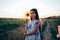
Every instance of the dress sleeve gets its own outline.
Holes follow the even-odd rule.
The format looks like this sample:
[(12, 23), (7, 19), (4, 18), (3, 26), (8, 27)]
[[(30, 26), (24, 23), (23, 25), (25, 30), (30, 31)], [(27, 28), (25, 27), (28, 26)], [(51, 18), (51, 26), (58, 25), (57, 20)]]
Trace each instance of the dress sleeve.
[(35, 25), (39, 26), (41, 24), (39, 23), (41, 22), (37, 21), (36, 20)]

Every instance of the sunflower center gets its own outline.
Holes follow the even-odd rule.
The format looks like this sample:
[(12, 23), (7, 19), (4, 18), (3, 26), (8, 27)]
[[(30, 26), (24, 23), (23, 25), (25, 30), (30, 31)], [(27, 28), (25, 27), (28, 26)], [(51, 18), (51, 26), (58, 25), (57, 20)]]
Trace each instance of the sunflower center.
[(27, 12), (26, 16), (28, 17), (29, 15)]

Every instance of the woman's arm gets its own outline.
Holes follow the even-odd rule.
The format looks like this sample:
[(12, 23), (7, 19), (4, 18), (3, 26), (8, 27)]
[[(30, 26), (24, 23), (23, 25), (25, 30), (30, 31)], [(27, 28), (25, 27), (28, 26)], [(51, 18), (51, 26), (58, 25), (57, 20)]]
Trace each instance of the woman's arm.
[(26, 36), (35, 34), (39, 27), (37, 26), (39, 25), (34, 25), (34, 27), (32, 31), (28, 33), (25, 34)]
[(25, 23), (25, 29), (24, 27), (25, 30), (25, 34), (27, 31), (27, 23)]

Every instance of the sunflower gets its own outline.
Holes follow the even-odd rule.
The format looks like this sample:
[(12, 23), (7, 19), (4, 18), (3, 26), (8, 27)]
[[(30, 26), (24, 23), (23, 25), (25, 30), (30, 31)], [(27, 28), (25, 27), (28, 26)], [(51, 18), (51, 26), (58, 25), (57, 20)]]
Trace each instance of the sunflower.
[(28, 11), (25, 12), (25, 17), (26, 19), (30, 19), (30, 12)]

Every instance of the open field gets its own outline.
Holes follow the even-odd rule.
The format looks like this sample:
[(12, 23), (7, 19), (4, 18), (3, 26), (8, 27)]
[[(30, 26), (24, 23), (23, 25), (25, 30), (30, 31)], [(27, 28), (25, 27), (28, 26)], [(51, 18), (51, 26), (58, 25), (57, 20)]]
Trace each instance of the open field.
[[(0, 40), (24, 40), (25, 37), (24, 36), (23, 34), (24, 33), (24, 23), (25, 23), (25, 20), (24, 19), (19, 19), (18, 18), (16, 19), (16, 18), (0, 18)], [(46, 28), (51, 31), (48, 31), (52, 36), (50, 37), (51, 38), (50, 40), (52, 39), (53, 40), (54, 39), (55, 40), (55, 39), (58, 40), (56, 37), (56, 34), (57, 34), (57, 26), (60, 25), (60, 19), (57, 18), (57, 19), (49, 19), (49, 18), (46, 18), (43, 21), (45, 20), (46, 23), (43, 22), (43, 26), (42, 26), (42, 32), (46, 32)], [(48, 29), (48, 28), (51, 28), (51, 29)], [(45, 37), (47, 37), (46, 35)], [(47, 27), (49, 27), (47, 28)], [(43, 33), (45, 35), (45, 34)], [(45, 27), (46, 26), (46, 27)], [(48, 34), (49, 35), (49, 34)], [(52, 37), (52, 38), (51, 38)]]

